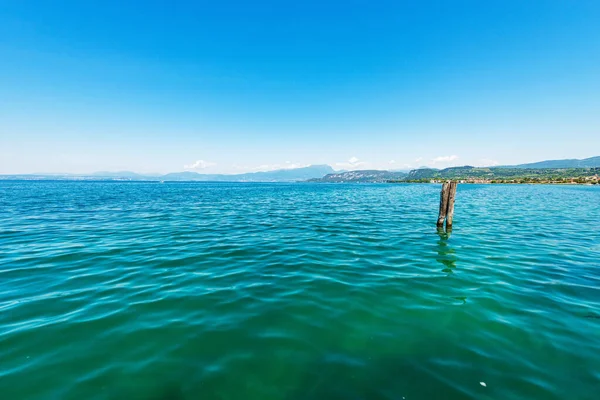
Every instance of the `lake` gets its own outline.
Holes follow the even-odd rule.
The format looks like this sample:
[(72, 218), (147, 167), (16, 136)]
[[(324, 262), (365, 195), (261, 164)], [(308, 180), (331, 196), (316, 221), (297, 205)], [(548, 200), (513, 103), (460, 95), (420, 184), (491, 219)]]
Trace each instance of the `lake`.
[(0, 391), (2, 399), (124, 399), (157, 400), (209, 399), (280, 400), (321, 399), (597, 399), (600, 392), (600, 187), (533, 185), (459, 185), (452, 234), (435, 230), (440, 185), (190, 183), (1, 181), (0, 186)]

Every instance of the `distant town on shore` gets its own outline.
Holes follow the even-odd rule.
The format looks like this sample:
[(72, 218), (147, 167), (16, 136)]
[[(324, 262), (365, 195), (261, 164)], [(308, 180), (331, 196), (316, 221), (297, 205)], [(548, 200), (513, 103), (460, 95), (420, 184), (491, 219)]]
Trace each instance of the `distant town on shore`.
[(438, 169), (425, 167), (407, 171), (369, 170), (335, 171), (330, 165), (314, 165), (302, 168), (288, 169), (240, 174), (203, 174), (189, 171), (153, 176), (126, 171), (116, 172), (97, 172), (89, 174), (22, 174), (0, 175), (0, 180), (56, 180), (79, 181), (146, 181), (169, 182), (307, 182), (334, 183), (437, 183), (449, 180), (456, 180), (462, 183), (521, 183), (584, 184), (598, 185), (600, 178), (600, 156), (583, 159), (552, 160), (520, 165), (484, 167), (463, 166)]

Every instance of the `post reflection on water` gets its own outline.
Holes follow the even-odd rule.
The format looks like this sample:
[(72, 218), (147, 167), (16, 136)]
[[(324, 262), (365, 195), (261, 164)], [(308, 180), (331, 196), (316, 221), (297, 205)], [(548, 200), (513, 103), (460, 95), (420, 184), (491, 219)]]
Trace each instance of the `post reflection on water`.
[[(437, 244), (437, 255), (436, 260), (443, 265), (442, 271), (450, 276), (450, 275), (455, 273), (456, 269), (456, 264), (458, 260), (455, 249), (450, 246), (449, 242), (452, 232), (452, 228), (438, 228), (437, 233), (439, 237)], [(451, 298), (461, 301), (463, 305), (466, 303), (467, 297), (465, 296), (454, 296)]]
[(444, 267), (442, 271), (448, 274), (451, 274), (455, 272), (457, 258), (454, 249), (450, 247), (449, 242), (452, 232), (452, 227), (445, 230), (442, 228), (438, 228), (437, 233), (440, 239), (437, 243), (438, 244), (437, 249), (438, 256), (436, 258), (437, 261), (441, 263)]

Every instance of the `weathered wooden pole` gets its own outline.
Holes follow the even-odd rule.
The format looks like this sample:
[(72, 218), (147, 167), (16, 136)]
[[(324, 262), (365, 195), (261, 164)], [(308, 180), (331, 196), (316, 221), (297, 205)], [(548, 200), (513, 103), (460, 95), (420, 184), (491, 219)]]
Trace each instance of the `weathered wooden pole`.
[(453, 181), (448, 181), (443, 184), (440, 196), (440, 202), (439, 213), (437, 223), (437, 228), (443, 228), (444, 220), (446, 220), (446, 228), (447, 230), (452, 228), (453, 219), (454, 211), (454, 206), (456, 195), (457, 182)]
[(440, 198), (439, 213), (437, 223), (437, 227), (443, 227), (444, 221), (446, 217), (448, 206), (450, 182), (444, 182), (442, 188)]
[[(449, 183), (448, 198), (448, 206), (446, 214), (446, 228), (447, 230), (452, 228), (454, 209), (455, 197), (456, 199), (457, 181), (453, 181)], [(439, 219), (438, 222), (439, 224)]]

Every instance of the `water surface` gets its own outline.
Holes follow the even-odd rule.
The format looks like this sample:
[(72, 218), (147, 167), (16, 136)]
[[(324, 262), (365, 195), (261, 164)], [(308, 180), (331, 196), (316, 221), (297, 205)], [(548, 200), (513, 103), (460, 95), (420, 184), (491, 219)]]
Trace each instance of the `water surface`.
[(600, 187), (459, 185), (454, 230), (450, 235), (435, 230), (439, 185), (377, 185), (61, 182), (4, 182), (0, 182), (0, 396), (4, 399), (134, 399), (147, 400), (222, 399), (275, 400), (338, 399), (597, 399), (600, 392)]

